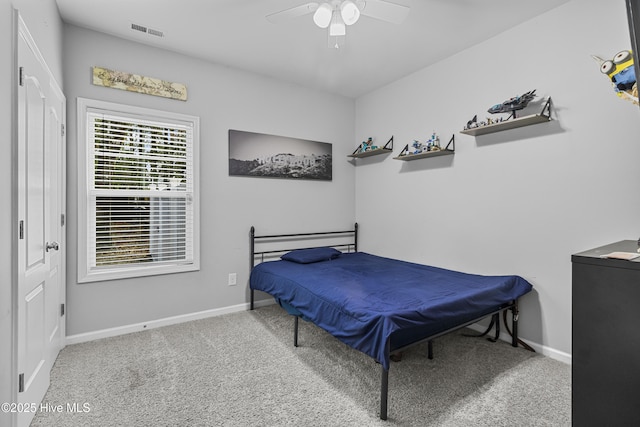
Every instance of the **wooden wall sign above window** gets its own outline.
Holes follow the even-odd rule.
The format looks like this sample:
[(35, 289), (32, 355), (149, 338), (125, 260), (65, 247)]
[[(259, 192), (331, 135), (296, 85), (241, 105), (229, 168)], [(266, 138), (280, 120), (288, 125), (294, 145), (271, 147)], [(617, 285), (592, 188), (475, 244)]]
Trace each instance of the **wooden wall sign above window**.
[(176, 83), (130, 73), (122, 72), (94, 66), (92, 76), (92, 83), (95, 85), (151, 95), (186, 101), (187, 99), (187, 89), (184, 84)]

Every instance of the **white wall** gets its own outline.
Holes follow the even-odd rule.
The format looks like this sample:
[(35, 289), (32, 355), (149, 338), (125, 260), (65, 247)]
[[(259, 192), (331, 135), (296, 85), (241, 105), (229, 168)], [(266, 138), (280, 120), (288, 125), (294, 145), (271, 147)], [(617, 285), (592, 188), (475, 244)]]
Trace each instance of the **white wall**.
[[(350, 226), (355, 218), (354, 191), (354, 170), (345, 157), (353, 150), (354, 100), (311, 90), (90, 31), (73, 26), (65, 26), (65, 85), (68, 102), (68, 241), (67, 334), (72, 335), (241, 304), (248, 302), (249, 228), (254, 224), (259, 232), (306, 231), (312, 228), (332, 229)], [(201, 118), (201, 271), (137, 279), (81, 284), (76, 283), (77, 196), (76, 145), (83, 142), (76, 138), (76, 97), (91, 98), (195, 115)], [(328, 142), (333, 144), (333, 180), (325, 182), (237, 177), (228, 177), (228, 129), (234, 129)], [(188, 86), (189, 100), (184, 102), (90, 85), (91, 69), (93, 65), (184, 83)], [(238, 286), (227, 287), (228, 273), (237, 272)]]
[[(412, 75), (356, 100), (356, 138), (377, 137), (379, 142), (395, 135), (394, 157), (413, 139), (425, 140), (434, 129), (445, 143), (455, 133), (457, 153), (453, 156), (403, 162), (388, 157), (359, 162), (356, 173), (356, 217), (362, 228), (362, 250), (463, 271), (484, 274), (519, 274), (532, 282), (535, 291), (522, 299), (520, 333), (525, 338), (560, 353), (571, 353), (571, 254), (617, 240), (637, 239), (640, 234), (640, 195), (635, 188), (640, 179), (640, 108), (615, 96), (612, 87), (590, 55), (612, 58), (619, 50), (630, 48), (624, 1), (576, 0)], [(488, 107), (531, 89), (537, 89), (538, 101), (525, 114), (537, 111), (543, 98), (553, 97), (553, 122), (475, 138), (458, 133), (475, 114), (484, 121)]]
[[(13, 10), (18, 9), (57, 81), (61, 84), (62, 70), (62, 25), (55, 2), (51, 0), (34, 2), (29, 0), (0, 0), (0, 75), (0, 146), (3, 154), (0, 158), (0, 179), (5, 185), (0, 186), (0, 199), (5, 200), (4, 208), (0, 210), (0, 282), (0, 402), (10, 402), (17, 387), (17, 378), (13, 377), (12, 358), (13, 353), (12, 338), (13, 298), (12, 290), (16, 272), (14, 266), (17, 261), (12, 251), (13, 236), (15, 231), (16, 195), (13, 166), (17, 163), (13, 157), (13, 146), (12, 123), (16, 119), (13, 107), (13, 94), (15, 89), (13, 85), (12, 74), (17, 66), (14, 62), (14, 33), (18, 30), (13, 27)], [(0, 426), (10, 425), (10, 414), (0, 412)]]
[(63, 24), (59, 14), (55, 0), (12, 0), (13, 7), (19, 11), (28, 28), (30, 33), (37, 45), (57, 83), (62, 87), (62, 74), (63, 68), (62, 59), (63, 43), (62, 45), (63, 31)]

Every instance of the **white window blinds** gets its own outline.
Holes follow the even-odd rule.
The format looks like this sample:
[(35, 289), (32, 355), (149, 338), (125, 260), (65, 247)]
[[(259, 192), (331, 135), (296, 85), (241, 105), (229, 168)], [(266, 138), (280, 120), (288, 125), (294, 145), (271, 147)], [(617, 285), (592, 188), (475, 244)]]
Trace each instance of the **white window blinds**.
[[(88, 108), (86, 112), (87, 156), (87, 240), (87, 273), (103, 276), (110, 271), (117, 271), (116, 276), (121, 277), (123, 272), (134, 272), (124, 277), (173, 272), (171, 266), (194, 266), (196, 251), (194, 140), (194, 124), (180, 120), (158, 119), (131, 114)], [(153, 267), (161, 267), (157, 272)]]

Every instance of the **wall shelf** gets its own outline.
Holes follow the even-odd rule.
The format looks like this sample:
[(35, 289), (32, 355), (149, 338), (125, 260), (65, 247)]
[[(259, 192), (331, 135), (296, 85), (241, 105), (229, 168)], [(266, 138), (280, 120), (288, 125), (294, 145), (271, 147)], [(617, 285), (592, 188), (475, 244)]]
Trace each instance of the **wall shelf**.
[(428, 151), (417, 154), (407, 154), (409, 145), (407, 144), (400, 154), (400, 155), (393, 158), (397, 160), (408, 161), (427, 158), (430, 157), (434, 157), (451, 155), (455, 154), (455, 135), (452, 136), (446, 147), (442, 149), (434, 151)]
[(357, 158), (363, 158), (386, 153), (392, 152), (392, 149), (382, 147), (376, 149), (358, 153), (349, 155), (346, 157)]
[(474, 136), (483, 135), (526, 126), (547, 122), (551, 121), (551, 97), (547, 101), (544, 105), (541, 113), (515, 118), (515, 110), (512, 114), (513, 119), (508, 119), (498, 123), (490, 124), (469, 129), (462, 130), (461, 133)]
[(353, 158), (363, 158), (382, 154), (389, 153), (393, 151), (393, 135), (389, 140), (383, 147), (379, 147), (375, 149), (370, 149), (365, 151), (361, 151), (364, 144), (360, 144), (353, 153), (347, 156)]

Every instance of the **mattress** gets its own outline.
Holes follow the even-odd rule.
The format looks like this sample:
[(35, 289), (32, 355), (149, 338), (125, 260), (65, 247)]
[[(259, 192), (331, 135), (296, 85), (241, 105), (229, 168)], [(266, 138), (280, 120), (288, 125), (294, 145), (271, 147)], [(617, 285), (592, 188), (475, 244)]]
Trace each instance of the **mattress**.
[(263, 262), (253, 268), (250, 278), (250, 288), (268, 293), (290, 312), (316, 324), (346, 344), (372, 357), (388, 370), (390, 353), (415, 341), (429, 337), (479, 318), (507, 306), (531, 290), (533, 286), (520, 276), (487, 276), (471, 274), (383, 257), (361, 252), (340, 254), (337, 258), (304, 264), (285, 260)]

